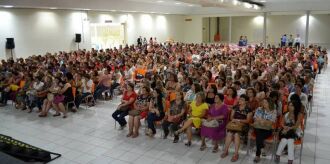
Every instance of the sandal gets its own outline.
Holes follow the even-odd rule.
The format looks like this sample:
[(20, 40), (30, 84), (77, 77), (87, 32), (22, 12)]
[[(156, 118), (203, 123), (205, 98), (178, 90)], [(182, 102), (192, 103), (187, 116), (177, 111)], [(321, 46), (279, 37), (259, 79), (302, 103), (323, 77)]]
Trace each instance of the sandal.
[(174, 143), (178, 143), (179, 139), (179, 137), (178, 136), (174, 136), (173, 144)]
[(47, 114), (40, 114), (39, 117), (47, 117)]
[(218, 146), (217, 146), (213, 148), (212, 153), (217, 153), (219, 150)]
[(59, 113), (55, 114), (52, 116), (55, 117), (62, 115)]
[(68, 117), (66, 116), (65, 114), (63, 117), (64, 119)]
[(255, 157), (253, 161), (255, 163), (259, 163), (261, 160), (261, 158), (259, 157)]
[(239, 159), (239, 155), (237, 154), (236, 154), (231, 158), (231, 162), (235, 162)]
[(135, 138), (139, 136), (139, 134), (137, 133), (135, 134), (134, 135), (133, 133), (132, 138)]
[(223, 152), (221, 155), (221, 158), (224, 158), (228, 156), (228, 151), (225, 151), (227, 152)]
[(131, 132), (127, 134), (126, 137), (131, 137), (133, 133)]
[(206, 149), (206, 145), (205, 144), (201, 145), (200, 150), (200, 151), (204, 151)]
[(188, 142), (184, 144), (189, 147), (191, 146), (191, 141), (188, 141)]

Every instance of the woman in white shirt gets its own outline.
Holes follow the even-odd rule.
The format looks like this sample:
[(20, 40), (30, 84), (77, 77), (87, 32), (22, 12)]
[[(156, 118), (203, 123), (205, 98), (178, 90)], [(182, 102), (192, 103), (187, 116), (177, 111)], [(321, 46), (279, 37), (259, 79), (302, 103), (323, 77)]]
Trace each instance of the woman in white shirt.
[(85, 74), (84, 76), (83, 74), (82, 83), (82, 94), (77, 97), (76, 96), (75, 103), (75, 104), (78, 109), (80, 105), (83, 99), (84, 100), (89, 94), (90, 96), (92, 92), (93, 82), (90, 75), (89, 74)]

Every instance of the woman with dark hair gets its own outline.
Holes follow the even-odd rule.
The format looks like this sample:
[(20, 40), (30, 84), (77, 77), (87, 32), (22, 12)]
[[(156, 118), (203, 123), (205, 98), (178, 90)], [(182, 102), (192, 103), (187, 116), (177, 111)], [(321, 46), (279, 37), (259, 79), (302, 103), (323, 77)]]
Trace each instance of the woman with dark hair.
[[(184, 100), (183, 99), (183, 92), (177, 92), (176, 95), (176, 100), (172, 101), (170, 104), (170, 108), (165, 114), (165, 118), (162, 124), (162, 125), (164, 132), (164, 139), (166, 139), (169, 133), (169, 127), (171, 124), (171, 130), (174, 132), (178, 130), (180, 124), (184, 118), (186, 110), (185, 111), (186, 107)], [(173, 143), (177, 143), (179, 139), (179, 137), (178, 136), (174, 136), (174, 140)]]
[(117, 108), (117, 109), (112, 115), (112, 116), (115, 120), (116, 121), (120, 124), (120, 130), (124, 129), (127, 123), (125, 119), (125, 116), (127, 116), (129, 111), (130, 110), (134, 108), (134, 103), (136, 99), (137, 95), (134, 90), (134, 84), (130, 83), (128, 83), (126, 87), (126, 91), (124, 91), (122, 98), (121, 103)]
[(281, 154), (287, 144), (288, 148), (288, 164), (292, 164), (294, 159), (294, 140), (298, 137), (296, 133), (297, 129), (300, 128), (301, 123), (303, 116), (301, 112), (301, 102), (297, 101), (290, 101), (288, 105), (288, 111), (284, 116), (284, 117), (281, 121), (281, 126), (282, 128), (280, 132), (280, 137), (281, 139), (276, 153), (275, 160), (276, 163), (279, 163)]
[(128, 112), (129, 118), (128, 122), (129, 124), (129, 132), (127, 136), (127, 137), (131, 137), (132, 136), (134, 138), (138, 136), (139, 129), (140, 123), (140, 119), (142, 118), (146, 118), (147, 112), (148, 112), (150, 97), (150, 88), (143, 86), (141, 89), (141, 93), (137, 96), (136, 100), (134, 103), (134, 108), (132, 109)]
[(215, 81), (217, 88), (217, 92), (223, 94), (224, 94), (224, 92), (226, 89), (226, 80), (222, 78), (219, 78), (215, 80)]
[(228, 105), (229, 108), (232, 108), (237, 102), (237, 92), (235, 88), (231, 87), (230, 86), (227, 90), (227, 95), (224, 96), (224, 102), (227, 106)]
[(153, 96), (150, 102), (149, 108), (149, 112), (147, 118), (147, 122), (148, 126), (147, 135), (151, 137), (153, 137), (156, 133), (156, 131), (154, 123), (155, 121), (159, 121), (163, 119), (165, 115), (165, 109), (164, 111), (165, 105), (165, 101), (161, 90), (157, 88), (153, 91)]
[[(202, 140), (202, 144), (200, 149), (201, 151), (205, 150), (206, 146), (205, 139), (206, 137), (212, 139), (214, 143), (214, 147), (212, 152), (214, 153), (218, 152), (218, 142), (224, 138), (226, 134), (226, 128), (228, 113), (228, 106), (223, 103), (224, 97), (224, 95), (222, 94), (217, 93), (214, 99), (215, 103), (211, 105), (209, 110), (207, 112), (207, 118), (202, 120), (201, 134)], [(214, 126), (213, 123), (211, 122), (216, 122)], [(211, 123), (212, 126), (210, 126)]]
[(206, 97), (205, 102), (209, 104), (210, 105), (214, 104), (215, 95), (217, 94), (217, 89), (215, 85), (210, 85), (212, 86), (209, 86), (206, 93)]
[(65, 78), (66, 82), (62, 88), (54, 98), (53, 104), (52, 105), (56, 111), (56, 113), (54, 116), (54, 117), (62, 115), (59, 113), (62, 112), (63, 114), (63, 118), (66, 118), (67, 116), (66, 114), (67, 112), (64, 105), (70, 102), (74, 101), (74, 98), (72, 90), (71, 81), (73, 80), (73, 76), (69, 71), (67, 74), (66, 72)]
[(226, 135), (224, 152), (221, 154), (221, 158), (226, 158), (224, 157), (228, 156), (228, 151), (230, 146), (233, 141), (235, 145), (235, 152), (231, 160), (231, 162), (235, 162), (238, 160), (239, 156), (238, 152), (239, 150), (241, 137), (247, 135), (248, 124), (251, 122), (252, 118), (252, 113), (247, 104), (248, 100), (248, 97), (244, 94), (242, 95), (241, 95), (238, 101), (238, 105), (234, 106), (230, 117), (231, 122), (239, 123), (244, 125), (242, 129), (242, 131), (236, 131), (228, 129), (227, 128), (227, 133)]
[(259, 106), (259, 102), (256, 97), (256, 92), (254, 88), (248, 88), (246, 91), (246, 93), (249, 99), (248, 105), (249, 107), (252, 111), (253, 113)]

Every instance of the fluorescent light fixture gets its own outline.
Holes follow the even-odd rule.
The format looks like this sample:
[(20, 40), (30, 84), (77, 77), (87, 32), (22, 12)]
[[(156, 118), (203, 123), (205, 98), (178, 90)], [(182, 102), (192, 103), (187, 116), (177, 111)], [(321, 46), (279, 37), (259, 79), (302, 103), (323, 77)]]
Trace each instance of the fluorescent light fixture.
[(238, 5), (239, 1), (238, 3), (238, 0), (233, 0), (233, 5)]
[(187, 6), (194, 7), (192, 6), (195, 6), (191, 4)]
[(160, 3), (163, 3), (165, 1), (160, 0), (156, 2)]
[(252, 8), (253, 7), (252, 4), (248, 3), (244, 3), (244, 7), (247, 8)]
[(109, 11), (116, 12), (116, 10), (115, 10), (111, 10)]
[(58, 8), (55, 7), (51, 7), (48, 9), (54, 10)]
[(83, 9), (87, 11), (92, 10), (90, 9)]
[(258, 2), (264, 3), (267, 1), (265, 0), (261, 0)]
[(256, 11), (257, 10), (261, 8), (257, 5), (253, 5), (253, 7)]
[(6, 5), (2, 7), (6, 8), (13, 8), (15, 6), (9, 5)]
[(177, 5), (178, 5), (182, 4), (179, 2), (174, 3)]

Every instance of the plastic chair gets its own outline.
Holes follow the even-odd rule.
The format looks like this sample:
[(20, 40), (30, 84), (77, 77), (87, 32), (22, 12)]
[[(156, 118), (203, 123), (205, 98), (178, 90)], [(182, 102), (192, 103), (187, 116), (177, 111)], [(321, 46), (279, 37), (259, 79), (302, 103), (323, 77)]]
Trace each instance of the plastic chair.
[[(264, 143), (272, 146), (272, 153), (271, 160), (273, 160), (276, 152), (276, 148), (278, 143), (278, 138), (277, 125), (278, 118), (275, 123), (273, 125), (272, 135), (266, 139), (265, 139)], [(253, 127), (251, 126), (250, 125), (250, 129), (248, 133), (248, 137), (247, 150), (247, 155), (249, 155), (251, 150), (250, 151), (251, 141), (256, 141), (256, 135)]]
[(75, 102), (76, 92), (77, 91), (76, 87), (72, 87), (72, 91), (73, 97), (74, 98), (73, 101), (71, 101), (66, 103), (66, 110), (70, 109), (69, 108), (69, 105), (72, 104), (75, 108), (76, 106)]
[(90, 105), (87, 104), (91, 102), (95, 104), (95, 100), (93, 94), (94, 96), (95, 87), (95, 83), (92, 83), (91, 92), (91, 94), (85, 97), (84, 100), (86, 104), (86, 109), (91, 106), (88, 106)]

